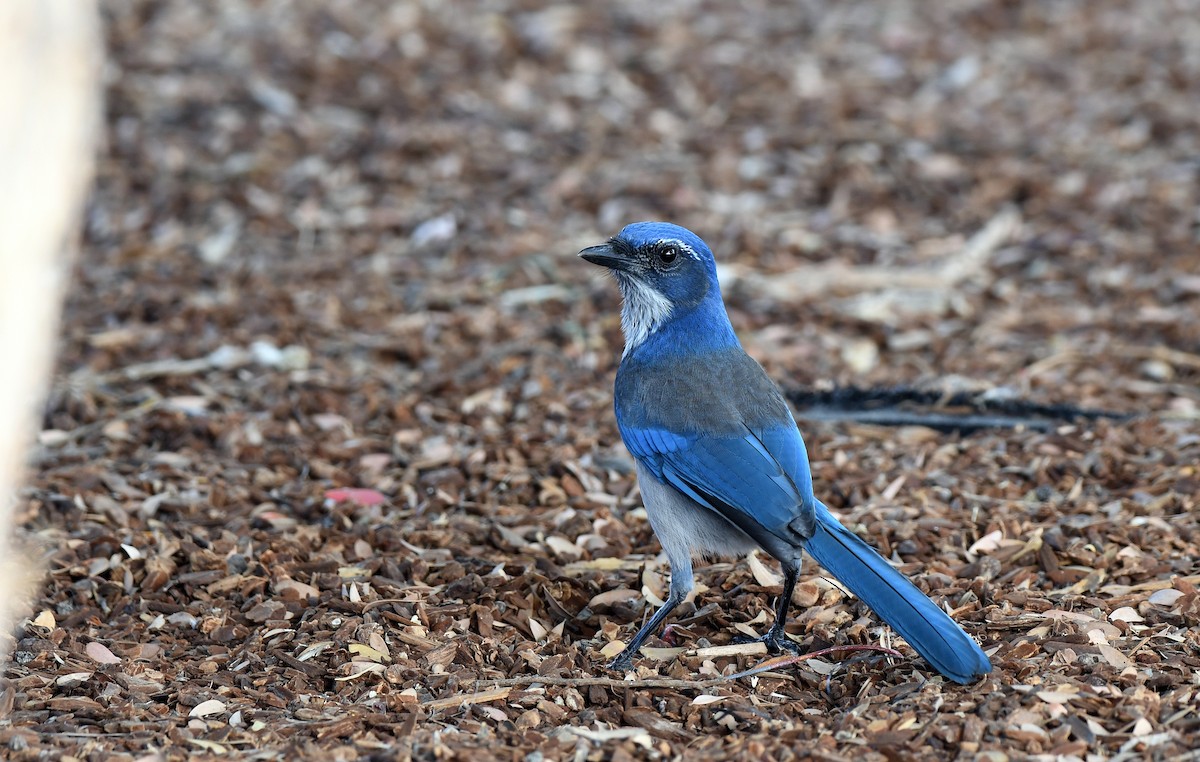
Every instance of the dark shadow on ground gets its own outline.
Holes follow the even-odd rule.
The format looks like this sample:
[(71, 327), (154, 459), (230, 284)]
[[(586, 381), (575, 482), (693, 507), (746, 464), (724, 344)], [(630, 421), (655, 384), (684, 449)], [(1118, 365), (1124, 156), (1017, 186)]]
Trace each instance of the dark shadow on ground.
[(800, 419), (812, 421), (849, 421), (885, 426), (919, 425), (946, 432), (971, 433), (979, 430), (1001, 428), (1049, 431), (1060, 425), (1098, 419), (1125, 420), (1132, 418), (1131, 414), (1081, 407), (1067, 403), (1044, 404), (998, 394), (995, 390), (958, 392), (952, 393), (908, 387), (864, 388), (849, 386), (822, 391), (799, 389), (786, 391), (786, 395), (796, 408)]

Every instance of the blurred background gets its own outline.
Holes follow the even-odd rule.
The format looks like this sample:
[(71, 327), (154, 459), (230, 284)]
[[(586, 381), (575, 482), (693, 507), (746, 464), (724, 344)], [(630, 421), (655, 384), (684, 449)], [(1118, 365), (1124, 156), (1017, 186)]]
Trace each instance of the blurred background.
[[(794, 298), (731, 285), (735, 322), (776, 376), (796, 383), (910, 381), (953, 373), (1000, 386), (1069, 343), (1088, 358), (1059, 364), (1029, 380), (1078, 401), (1122, 391), (1129, 408), (1142, 390), (1112, 390), (1113, 375), (1146, 360), (1118, 343), (1195, 350), (1198, 342), (1197, 79), (1199, 20), (1188, 3), (1030, 3), (614, 3), (596, 7), (495, 3), (102, 3), (112, 57), (107, 67), (109, 140), (87, 226), (88, 245), (68, 351), (95, 371), (148, 355), (192, 355), (258, 338), (310, 347), (360, 331), (397, 341), (405, 315), (479, 309), (487, 336), (466, 340), (457, 329), (435, 343), (444, 357), (521, 334), (579, 348), (601, 327), (612, 345), (617, 297), (571, 254), (636, 219), (668, 219), (696, 229), (725, 263), (767, 278), (821, 262), (938, 274), (988, 221), (1012, 206), (1020, 227), (956, 280), (929, 279), (934, 298), (869, 299), (850, 270), (818, 291), (798, 287)], [(129, 338), (96, 352), (87, 335), (120, 327)]]
[[(146, 659), (152, 685), (69, 683), (77, 724), (103, 714), (130, 754), (148, 747), (143, 731), (230, 744), (244, 730), (228, 717), (295, 717), (238, 674), (266, 674), (324, 702), (313, 717), (349, 726), (256, 740), (309, 750), (353, 742), (373, 722), (347, 707), (405, 712), (416, 738), (449, 724), (518, 746), (560, 724), (637, 726), (647, 704), (679, 726), (678, 735), (650, 732), (668, 754), (694, 744), (731, 754), (741, 742), (826, 737), (843, 730), (879, 749), (929, 745), (965, 753), (1008, 745), (1069, 754), (1162, 733), (1161, 749), (1186, 748), (1173, 682), (1139, 694), (1133, 629), (1107, 624), (1137, 586), (1195, 573), (1195, 462), (1200, 453), (1200, 5), (1195, 2), (622, 2), (553, 6), (519, 0), (463, 2), (104, 0), (106, 129), (31, 486), (21, 506), (25, 529), (57, 547), (41, 608), (55, 614), (13, 669), (21, 728), (63, 719), (37, 678), (77, 664), (85, 639), (103, 639), (115, 659)], [(780, 687), (791, 703), (753, 703), (770, 721), (690, 706), (691, 695), (629, 698), (621, 691), (555, 688), (544, 698), (565, 714), (526, 699), (439, 715), (478, 679), (515, 674), (600, 674), (594, 647), (642, 614), (637, 592), (656, 589), (653, 541), (611, 415), (611, 383), (621, 349), (616, 288), (574, 254), (640, 219), (666, 219), (695, 229), (716, 252), (733, 321), (750, 353), (787, 389), (909, 384), (1151, 415), (1135, 422), (940, 437), (924, 427), (806, 426), (819, 493), (944, 596), (997, 658), (988, 708), (914, 687), (913, 705), (942, 718), (936, 734), (909, 735), (889, 697), (860, 716), (825, 715), (823, 701), (896, 695), (880, 676)], [(691, 637), (725, 642), (731, 618), (769, 608), (771, 587), (738, 564), (705, 578)], [(1107, 627), (1124, 660), (1086, 664), (1034, 646), (1047, 609), (1081, 611)], [(1045, 679), (1116, 686), (1088, 709), (1109, 740), (1011, 686)], [(395, 672), (358, 670), (347, 648), (420, 620), (420, 645), (392, 642)], [(1153, 632), (1173, 634), (1162, 658), (1195, 659), (1183, 588)], [(817, 644), (865, 638), (869, 620), (819, 618), (816, 607), (801, 631)], [(291, 580), (312, 588), (322, 607), (282, 593)], [(344, 567), (370, 571), (373, 588), (347, 587)], [(1084, 638), (1088, 625), (1056, 619), (1055, 635)], [(472, 600), (502, 604), (480, 626)], [(313, 642), (338, 646), (296, 662)], [(626, 557), (633, 566), (571, 566)], [(211, 698), (225, 710), (187, 714)], [(633, 596), (595, 601), (617, 585)], [(1007, 726), (1034, 727), (1015, 742)]]

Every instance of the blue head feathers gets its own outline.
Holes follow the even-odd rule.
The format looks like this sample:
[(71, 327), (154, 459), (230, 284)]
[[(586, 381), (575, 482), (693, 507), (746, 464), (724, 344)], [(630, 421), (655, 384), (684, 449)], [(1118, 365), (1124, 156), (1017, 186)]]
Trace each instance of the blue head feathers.
[(737, 344), (722, 302), (713, 254), (703, 240), (684, 227), (664, 222), (639, 222), (628, 225), (606, 243), (584, 249), (579, 255), (586, 260), (608, 268), (617, 281), (623, 295), (622, 326), (626, 341), (626, 356), (670, 324), (686, 316), (710, 329), (700, 336), (722, 345)]

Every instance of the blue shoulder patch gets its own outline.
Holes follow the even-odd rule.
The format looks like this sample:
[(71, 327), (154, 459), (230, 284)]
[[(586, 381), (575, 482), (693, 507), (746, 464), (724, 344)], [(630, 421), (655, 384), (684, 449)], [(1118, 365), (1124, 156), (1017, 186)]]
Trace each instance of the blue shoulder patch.
[(688, 448), (695, 438), (679, 434), (660, 428), (650, 428), (620, 427), (620, 432), (627, 447), (634, 456), (640, 459), (655, 455), (662, 455), (679, 451)]

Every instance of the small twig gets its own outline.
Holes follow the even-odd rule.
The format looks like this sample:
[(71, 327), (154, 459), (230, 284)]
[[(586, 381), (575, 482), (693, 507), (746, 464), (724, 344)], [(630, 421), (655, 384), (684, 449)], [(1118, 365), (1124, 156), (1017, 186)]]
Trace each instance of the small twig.
[[(155, 392), (151, 392), (150, 396), (142, 402), (131, 408), (111, 417), (102, 419), (89, 424), (85, 424), (65, 432), (65, 439), (63, 443), (74, 443), (111, 424), (118, 421), (130, 422), (143, 416), (158, 408), (163, 401), (162, 397)], [(47, 451), (60, 448), (61, 444), (54, 447), (43, 447)]]
[[(366, 613), (374, 609), (387, 605), (401, 603), (415, 603), (420, 601), (412, 598), (383, 598), (364, 603), (361, 612)], [(427, 586), (415, 586), (418, 588), (417, 592), (428, 592), (434, 589)], [(408, 626), (419, 626), (415, 623), (401, 621), (396, 623)]]
[(1021, 498), (998, 498), (966, 491), (962, 491), (958, 495), (967, 500), (990, 506), (998, 506), (1021, 502)]
[(710, 687), (815, 658), (841, 652), (875, 652), (902, 658), (901, 652), (883, 646), (871, 645), (848, 645), (844, 646), (834, 646), (800, 655), (787, 655), (769, 659), (748, 670), (730, 675), (702, 680), (692, 680), (663, 678), (632, 680), (592, 677), (560, 677), (527, 675), (505, 679), (477, 681), (476, 687), (529, 685), (536, 684), (570, 686), (583, 684), (614, 688), (653, 688), (698, 689)]
[(612, 678), (588, 677), (561, 677), (527, 675), (517, 677), (494, 680), (481, 680), (476, 683), (476, 687), (530, 685), (534, 684), (568, 686), (593, 685), (615, 689), (622, 688), (661, 688), (692, 689), (708, 687), (729, 681), (726, 677), (711, 678), (698, 681), (664, 678), (636, 680), (627, 680)]
[(431, 711), (453, 708), (459, 708), (463, 706), (505, 700), (509, 695), (511, 686), (502, 686), (484, 691), (479, 691), (469, 694), (463, 694), (429, 701), (423, 704), (422, 708)]
[(1200, 369), (1200, 355), (1187, 352), (1160, 345), (1152, 346), (1141, 346), (1120, 343), (1107, 350), (1116, 354), (1139, 359), (1145, 359), (1158, 360), (1173, 365), (1181, 366), (1193, 369)]
[(842, 294), (872, 291), (931, 291), (947, 293), (957, 288), (959, 283), (979, 273), (986, 273), (986, 263), (993, 253), (1019, 230), (1021, 221), (1020, 213), (1016, 208), (1006, 206), (1000, 210), (955, 253), (936, 263), (904, 267), (850, 265), (843, 262), (809, 265), (786, 272), (765, 276), (735, 265), (727, 265), (723, 269), (728, 275), (760, 293), (786, 304), (825, 296), (831, 293)]
[(1026, 381), (1058, 366), (1073, 364), (1087, 359), (1083, 352), (1073, 349), (1068, 349), (1045, 357), (1034, 362), (1019, 371), (1018, 376)]
[(254, 357), (249, 351), (239, 348), (231, 351), (219, 349), (202, 357), (190, 359), (171, 358), (129, 365), (105, 373), (97, 374), (84, 370), (71, 376), (70, 382), (85, 387), (92, 387), (122, 381), (143, 381), (165, 377), (175, 377), (199, 375), (214, 370), (234, 370), (251, 363)]
[(874, 645), (851, 645), (847, 646), (835, 646), (810, 652), (800, 655), (788, 655), (772, 658), (748, 670), (730, 675), (722, 679), (733, 680), (751, 676), (777, 668), (799, 663), (814, 658), (831, 654), (837, 652), (876, 652), (895, 657), (903, 657), (900, 652), (887, 647)]

